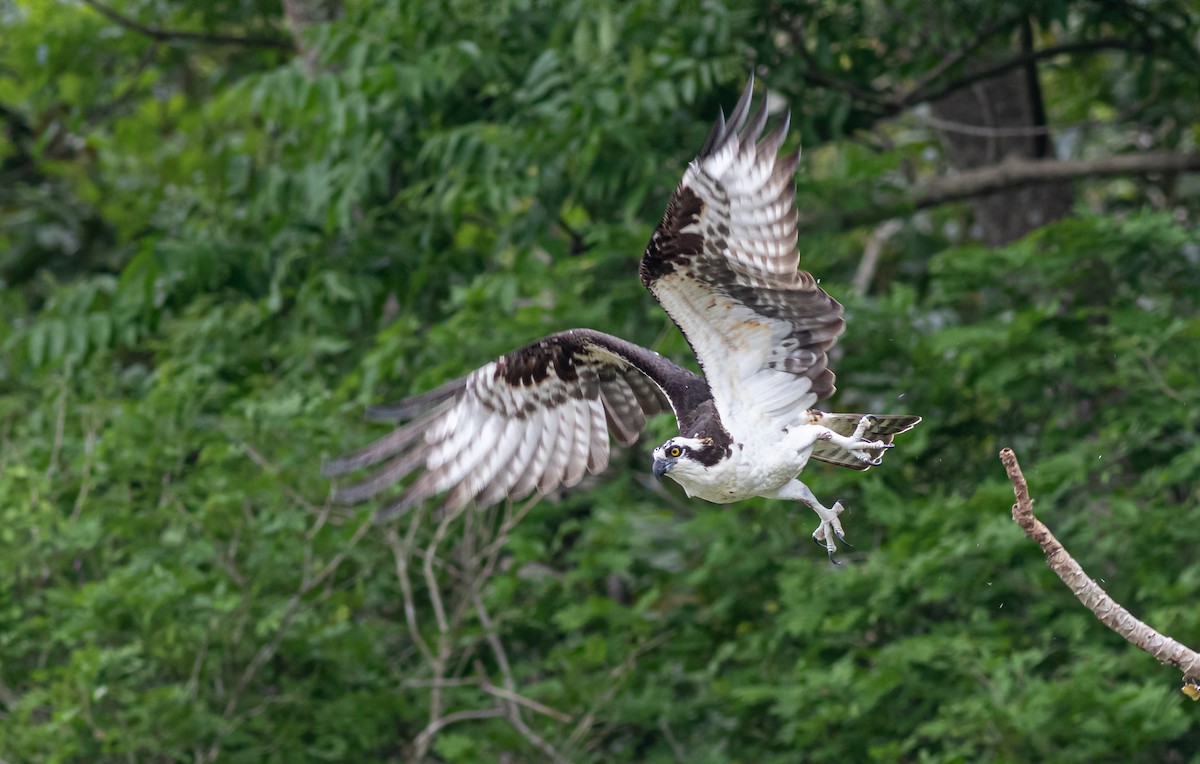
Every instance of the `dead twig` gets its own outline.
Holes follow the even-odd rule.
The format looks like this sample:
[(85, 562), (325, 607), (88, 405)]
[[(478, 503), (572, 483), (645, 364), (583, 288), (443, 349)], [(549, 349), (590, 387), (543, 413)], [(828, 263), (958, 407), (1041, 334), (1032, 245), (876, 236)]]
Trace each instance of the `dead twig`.
[(437, 718), (431, 721), (417, 736), (415, 746), (420, 754), (413, 760), (420, 761), (429, 747), (435, 735), (443, 728), (460, 721), (495, 718), (505, 716), (505, 711), (501, 706), (481, 709), (458, 711)]
[(397, 575), (401, 588), (402, 598), (406, 621), (410, 636), (427, 663), (432, 665), (435, 660), (430, 646), (421, 633), (417, 619), (416, 606), (411, 579), (408, 573), (408, 565), (409, 551), (413, 548), (416, 533), (424, 513), (424, 507), (420, 506), (414, 513), (406, 536), (402, 542), (394, 527), (389, 528), (387, 535), (388, 544), (393, 554)]
[(489, 682), (484, 682), (479, 685), (483, 691), (500, 699), (521, 705), (535, 712), (551, 718), (563, 723), (568, 723), (572, 721), (571, 716), (532, 699), (518, 694), (501, 687), (497, 687)]
[(902, 228), (902, 222), (898, 219), (892, 219), (881, 224), (872, 232), (864, 249), (863, 256), (854, 276), (852, 290), (856, 295), (863, 296), (869, 292), (885, 243)]
[(1047, 564), (1083, 604), (1103, 623), (1135, 646), (1151, 655), (1162, 663), (1176, 667), (1184, 673), (1184, 692), (1190, 694), (1188, 688), (1197, 686), (1196, 676), (1200, 676), (1200, 654), (1175, 640), (1162, 634), (1138, 619), (1108, 595), (1095, 580), (1087, 576), (1082, 568), (1050, 531), (1033, 513), (1033, 501), (1015, 454), (1010, 448), (1000, 450), (1000, 458), (1012, 483), (1017, 501), (1012, 508), (1012, 518), (1024, 531), (1028, 537), (1038, 543), (1046, 556)]

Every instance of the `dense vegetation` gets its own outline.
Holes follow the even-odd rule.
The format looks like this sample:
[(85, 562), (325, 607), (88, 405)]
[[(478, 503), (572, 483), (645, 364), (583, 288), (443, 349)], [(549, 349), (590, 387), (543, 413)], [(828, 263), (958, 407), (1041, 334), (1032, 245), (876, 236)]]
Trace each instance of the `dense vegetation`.
[[(1120, 641), (1071, 598), (1008, 516), (1013, 496), (995, 454), (1004, 445), (1020, 453), (1043, 519), (1124, 605), (1185, 643), (1200, 642), (1200, 181), (1185, 172), (1079, 174), (1069, 214), (999, 248), (983, 245), (971, 203), (921, 202), (921, 190), (950, 172), (944, 122), (924, 105), (992, 62), (1019, 57), (1020, 29), (1045, 56), (1024, 56), (1037, 73), (1058, 162), (1155, 152), (1194, 158), (1200, 138), (1200, 15), (1184, 2), (1064, 1), (1051, 3), (671, 0), (623, 2), (344, 0), (331, 23), (287, 24), (279, 1), (0, 0), (0, 606), (0, 758), (9, 761), (448, 761), (1143, 761), (1200, 762), (1200, 709), (1177, 692), (1178, 675)], [(686, 360), (686, 344), (636, 280), (637, 259), (672, 189), (722, 103), (729, 108), (751, 67), (794, 116), (790, 145), (806, 147), (798, 184), (802, 261), (848, 309), (833, 407), (924, 415), (883, 467), (864, 474), (813, 466), (805, 477), (821, 497), (845, 499), (849, 551), (835, 568), (812, 542), (813, 513), (784, 501), (711, 506), (652, 484), (646, 446), (672, 431), (666, 418), (604, 474), (572, 492), (447, 520), (424, 510), (377, 527), (368, 508), (331, 507), (318, 464), (379, 434), (359, 417), (364, 405), (424, 390), (540, 335), (579, 324), (617, 334)]]

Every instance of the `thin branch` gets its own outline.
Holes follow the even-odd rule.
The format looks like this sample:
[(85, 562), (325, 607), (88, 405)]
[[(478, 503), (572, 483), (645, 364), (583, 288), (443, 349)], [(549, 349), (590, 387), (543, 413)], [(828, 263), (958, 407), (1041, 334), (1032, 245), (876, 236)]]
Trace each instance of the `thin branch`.
[(407, 536), (402, 542), (394, 527), (389, 528), (387, 535), (388, 544), (392, 551), (395, 563), (397, 576), (400, 583), (405, 617), (410, 636), (427, 663), (432, 665), (435, 661), (432, 651), (419, 629), (412, 584), (408, 572), (408, 557), (414, 543), (415, 535), (424, 511), (423, 504), (414, 513)]
[[(913, 192), (909, 198), (882, 202), (874, 207), (840, 214), (835, 225), (846, 228), (872, 224), (882, 220), (904, 216), (915, 211), (1037, 183), (1073, 180), (1082, 178), (1200, 171), (1200, 154), (1160, 151), (1118, 155), (1093, 159), (1061, 160), (1010, 159), (998, 164), (935, 178)], [(819, 225), (822, 217), (817, 216), (806, 222)]]
[(479, 684), (482, 690), (500, 699), (522, 705), (537, 713), (544, 715), (563, 723), (568, 723), (572, 721), (571, 716), (532, 699), (518, 694), (504, 688), (495, 686), (489, 682)]
[(301, 595), (297, 592), (289, 599), (274, 635), (270, 641), (262, 645), (244, 669), (230, 695), (223, 712), (223, 716), (227, 723), (231, 721), (238, 707), (242, 692), (248, 687), (250, 682), (261, 668), (274, 656), (298, 611), (302, 601)]
[(472, 587), (471, 595), (477, 616), (500, 669), (504, 688), (510, 692), (515, 692), (515, 682), (508, 657), (502, 641), (483, 601), (482, 593), (479, 587)]
[(226, 437), (243, 448), (248, 456), (262, 469), (273, 477), (277, 478), (281, 489), (292, 501), (301, 506), (311, 513), (319, 513), (323, 514), (313, 533), (324, 523), (328, 513), (328, 501), (325, 509), (319, 510), (298, 491), (283, 481), (281, 477), (283, 470), (264, 456), (250, 443), (231, 433), (226, 432)]
[(80, 517), (86, 503), (91, 488), (91, 472), (93, 467), (95, 447), (97, 439), (97, 426), (88, 426), (85, 437), (84, 450), (84, 460), (81, 470), (80, 485), (69, 520), (72, 523), (76, 522)]
[(985, 68), (975, 71), (933, 90), (913, 90), (896, 100), (894, 114), (905, 108), (926, 101), (936, 101), (953, 92), (963, 89), (983, 80), (992, 78), (1034, 62), (1061, 55), (1116, 50), (1150, 54), (1155, 50), (1152, 45), (1122, 38), (1100, 38), (1091, 40), (1076, 41), (1031, 51)]
[(493, 708), (459, 711), (442, 716), (430, 722), (417, 736), (415, 746), (421, 754), (415, 761), (420, 761), (435, 735), (443, 728), (460, 721), (494, 718), (505, 716), (505, 710), (498, 706)]
[(668, 723), (666, 716), (660, 716), (658, 725), (659, 729), (663, 734), (669, 745), (672, 750), (675, 760), (680, 764), (686, 764), (687, 760), (686, 751), (674, 735)]
[(449, 624), (446, 615), (446, 611), (439, 592), (438, 582), (433, 569), (433, 562), (437, 557), (437, 549), (446, 536), (452, 522), (459, 517), (466, 508), (465, 506), (451, 512), (446, 510), (425, 552), (425, 558), (423, 562), (423, 570), (439, 633), (445, 635), (449, 630)]
[[(300, 611), (304, 596), (332, 575), (341, 565), (374, 524), (369, 515), (334, 557), (316, 574), (312, 576), (309, 566), (313, 556), (313, 546), (317, 529), (323, 526), (327, 510), (317, 522), (313, 531), (306, 534), (305, 544), (304, 567), (299, 588), (289, 599), (272, 638), (260, 647), (240, 675), (230, 694), (223, 712), (225, 734), (238, 724), (235, 717), (241, 697), (259, 671), (277, 652), (293, 621)], [(211, 760), (215, 760), (220, 748), (219, 740), (209, 751)]]
[(290, 38), (267, 36), (246, 36), (162, 29), (144, 25), (94, 0), (84, 0), (84, 3), (119, 26), (163, 43), (192, 42), (219, 45), (232, 45), (256, 48), (265, 48), (292, 51), (295, 46)]
[(920, 209), (1034, 183), (1071, 180), (1088, 177), (1095, 177), (1200, 171), (1200, 154), (1161, 151), (1118, 155), (1093, 159), (1053, 160), (1013, 159), (991, 166), (940, 177), (925, 186), (914, 201), (916, 208)]
[(806, 65), (802, 76), (811, 83), (831, 89), (840, 91), (863, 102), (878, 105), (884, 101), (883, 94), (864, 89), (854, 82), (829, 74), (822, 70), (819, 63), (805, 45), (805, 19), (799, 15), (792, 26), (788, 31), (794, 46)]
[[(433, 679), (439, 681), (431, 686), (429, 720), (427, 727), (416, 737), (414, 759), (419, 762), (423, 760), (436, 733), (445, 725), (440, 723), (455, 715), (443, 716), (443, 696), (440, 681), (445, 678), (446, 667), (453, 650), (451, 625), (447, 618), (437, 578), (433, 569), (433, 561), (437, 556), (437, 548), (446, 535), (450, 526), (469, 507), (465, 505), (452, 512), (446, 510), (426, 550), (423, 569), (429, 599), (434, 612), (438, 633), (434, 658), (430, 663)], [(499, 708), (501, 715), (506, 713), (505, 709)], [(459, 620), (455, 612), (455, 626)]]
[(443, 679), (439, 680), (429, 679), (407, 679), (401, 685), (406, 688), (425, 688), (432, 687), (435, 683), (445, 688), (454, 687), (478, 687), (480, 684), (480, 680), (471, 678), (461, 678), (457, 679)]
[(64, 441), (65, 423), (67, 408), (67, 400), (69, 395), (68, 382), (71, 376), (70, 363), (67, 368), (62, 381), (60, 394), (56, 405), (55, 432), (51, 452), (45, 472), (45, 477), (48, 481), (58, 469), (58, 463)]
[(139, 91), (141, 83), (141, 75), (158, 54), (160, 42), (155, 41), (145, 49), (132, 70), (126, 77), (128, 82), (110, 101), (88, 111), (85, 118), (90, 122), (95, 123), (107, 117), (116, 111), (128, 101)]
[(579, 255), (584, 253), (589, 250), (583, 234), (573, 227), (566, 221), (564, 216), (560, 214), (557, 218), (556, 222), (560, 226), (570, 239), (570, 255)]
[(944, 57), (940, 62), (917, 79), (906, 94), (900, 96), (896, 101), (901, 105), (907, 105), (913, 95), (920, 92), (975, 51), (992, 36), (998, 32), (1008, 30), (1027, 16), (1027, 12), (1023, 10), (999, 21), (993, 21), (985, 24), (976, 36), (965, 45)]
[(1158, 100), (1160, 93), (1160, 78), (1156, 71), (1150, 92), (1143, 98), (1126, 108), (1110, 119), (1088, 119), (1065, 124), (997, 127), (964, 123), (941, 119), (933, 116), (913, 113), (912, 118), (938, 130), (949, 132), (988, 138), (1021, 137), (1037, 137), (1070, 130), (1082, 130), (1119, 125), (1132, 119)]
[(853, 281), (852, 291), (857, 295), (862, 296), (867, 294), (874, 277), (883, 248), (887, 241), (902, 228), (902, 222), (896, 218), (885, 222), (879, 226), (872, 232), (864, 249), (863, 256), (856, 271)]
[(304, 572), (305, 579), (299, 592), (302, 595), (306, 594), (335, 572), (349, 554), (365, 536), (375, 524), (372, 516), (368, 515), (362, 522), (348, 541), (343, 544), (337, 553), (315, 576), (308, 578), (309, 570)]
[(1182, 395), (1167, 384), (1165, 379), (1150, 355), (1140, 348), (1134, 348), (1133, 352), (1142, 362), (1148, 374), (1165, 395), (1178, 402), (1186, 404), (1187, 403)]
[(1033, 501), (1015, 454), (1010, 448), (1000, 450), (1000, 458), (1012, 483), (1017, 501), (1012, 508), (1012, 518), (1024, 531), (1029, 538), (1040, 545), (1047, 559), (1047, 564), (1075, 595), (1102, 623), (1140, 649), (1148, 653), (1162, 663), (1181, 669), (1185, 676), (1185, 682), (1194, 680), (1190, 678), (1200, 674), (1200, 654), (1175, 640), (1160, 633), (1135, 617), (1106, 593), (1094, 579), (1090, 578), (1047, 527), (1033, 515)]
[(529, 726), (521, 717), (510, 711), (507, 715), (510, 725), (532, 745), (542, 752), (546, 757), (555, 764), (569, 764), (569, 760), (564, 756), (551, 744), (532, 730)]

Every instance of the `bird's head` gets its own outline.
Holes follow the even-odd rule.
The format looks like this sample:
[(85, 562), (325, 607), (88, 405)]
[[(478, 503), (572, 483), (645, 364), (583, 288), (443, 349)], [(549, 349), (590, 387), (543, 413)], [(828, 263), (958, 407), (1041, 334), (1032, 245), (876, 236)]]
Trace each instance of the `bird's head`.
[(660, 480), (665, 475), (669, 475), (677, 482), (688, 482), (689, 478), (700, 477), (707, 469), (701, 456), (708, 450), (714, 447), (712, 438), (690, 438), (679, 436), (670, 439), (653, 451), (653, 475)]

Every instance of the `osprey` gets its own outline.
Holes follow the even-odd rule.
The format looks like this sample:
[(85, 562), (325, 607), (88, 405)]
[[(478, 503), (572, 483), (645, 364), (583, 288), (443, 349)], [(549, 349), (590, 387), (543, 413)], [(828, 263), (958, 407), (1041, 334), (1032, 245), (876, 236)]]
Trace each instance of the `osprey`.
[(386, 519), (444, 492), (444, 510), (457, 511), (471, 504), (482, 506), (578, 483), (586, 472), (598, 473), (608, 465), (611, 436), (626, 447), (637, 440), (649, 417), (670, 409), (681, 433), (653, 450), (653, 475), (676, 480), (688, 495), (723, 504), (757, 496), (800, 501), (815, 510), (821, 521), (812, 537), (833, 556), (837, 539), (844, 541), (840, 501), (826, 508), (797, 476), (811, 458), (862, 471), (880, 463), (894, 436), (918, 424), (919, 416), (830, 414), (812, 408), (835, 390), (827, 354), (844, 329), (843, 310), (798, 264), (794, 174), (800, 155), (777, 156), (789, 128), (789, 117), (760, 141), (767, 119), (765, 98), (751, 117), (752, 76), (727, 123), (721, 113), (697, 158), (690, 163), (640, 261), (640, 279), (686, 337), (703, 372), (702, 377), (645, 348), (588, 328), (549, 335), (429, 392), (367, 411), (370, 419), (405, 423), (357, 453), (324, 464), (324, 475), (337, 476), (386, 461), (382, 469), (364, 482), (334, 490), (335, 500), (356, 504), (419, 472), (380, 517)]

